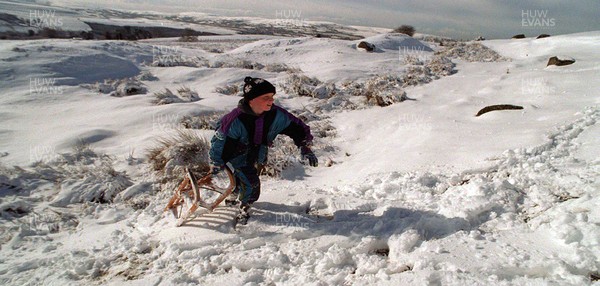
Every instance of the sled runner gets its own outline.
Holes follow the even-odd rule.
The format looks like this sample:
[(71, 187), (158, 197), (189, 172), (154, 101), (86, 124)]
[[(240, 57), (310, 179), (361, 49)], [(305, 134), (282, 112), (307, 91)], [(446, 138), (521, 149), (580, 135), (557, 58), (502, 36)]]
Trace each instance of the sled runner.
[(210, 173), (197, 180), (195, 176), (187, 167), (185, 177), (178, 187), (165, 208), (165, 211), (170, 210), (177, 220), (176, 226), (181, 226), (186, 222), (199, 207), (203, 208), (205, 213), (210, 213), (223, 201), (232, 193), (235, 187), (235, 180), (232, 171), (227, 166), (224, 171), (220, 175), (214, 176)]

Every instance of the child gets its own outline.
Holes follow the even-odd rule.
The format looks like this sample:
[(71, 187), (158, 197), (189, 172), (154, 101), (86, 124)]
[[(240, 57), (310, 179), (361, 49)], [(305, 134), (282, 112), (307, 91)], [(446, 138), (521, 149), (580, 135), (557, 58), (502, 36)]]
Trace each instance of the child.
[[(211, 163), (211, 173), (216, 174), (224, 169), (226, 163), (230, 163), (235, 170), (236, 188), (233, 195), (238, 197), (240, 203), (240, 212), (237, 218), (239, 223), (245, 224), (249, 217), (249, 211), (251, 204), (258, 200), (260, 193), (260, 181), (256, 165), (266, 163), (268, 148), (278, 134), (284, 134), (292, 138), (295, 144), (300, 150), (303, 159), (307, 159), (310, 166), (316, 167), (319, 161), (310, 148), (313, 137), (308, 126), (299, 119), (284, 109), (273, 104), (276, 91), (275, 87), (265, 79), (246, 77), (244, 81), (243, 99), (239, 100), (238, 107), (220, 119), (216, 132), (211, 141), (210, 157)], [(234, 196), (232, 205), (237, 203)]]

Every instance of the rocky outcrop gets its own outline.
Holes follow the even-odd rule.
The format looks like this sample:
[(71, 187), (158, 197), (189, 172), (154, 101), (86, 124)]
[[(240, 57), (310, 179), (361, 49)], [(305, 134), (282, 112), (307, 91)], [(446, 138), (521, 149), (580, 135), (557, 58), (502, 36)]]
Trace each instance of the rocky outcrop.
[(570, 65), (574, 63), (575, 63), (575, 59), (566, 57), (559, 57), (555, 56), (550, 58), (547, 64), (547, 66), (553, 65), (560, 66)]
[(356, 47), (364, 49), (369, 52), (373, 52), (375, 49), (375, 45), (365, 41), (361, 41)]
[(502, 104), (500, 105), (495, 105), (487, 106), (480, 110), (476, 115), (476, 117), (492, 111), (503, 110), (520, 110), (524, 108), (521, 106), (512, 105), (508, 104)]

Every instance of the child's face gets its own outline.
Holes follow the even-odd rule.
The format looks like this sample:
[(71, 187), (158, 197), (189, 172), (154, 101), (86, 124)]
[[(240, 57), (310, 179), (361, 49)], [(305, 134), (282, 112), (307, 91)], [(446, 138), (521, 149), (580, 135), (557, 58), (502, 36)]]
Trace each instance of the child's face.
[(273, 104), (274, 100), (274, 93), (268, 93), (263, 95), (262, 95), (251, 100), (250, 100), (249, 104), (250, 106), (256, 114), (262, 114), (262, 113), (270, 110)]

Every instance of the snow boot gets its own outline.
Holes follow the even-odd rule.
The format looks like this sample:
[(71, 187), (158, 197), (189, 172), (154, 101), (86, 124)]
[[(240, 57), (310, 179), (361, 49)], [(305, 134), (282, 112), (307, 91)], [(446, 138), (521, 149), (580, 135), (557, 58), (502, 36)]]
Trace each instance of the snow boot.
[(238, 224), (245, 225), (246, 225), (248, 220), (250, 216), (249, 213), (251, 206), (250, 204), (241, 204), (240, 206), (239, 213), (237, 216), (237, 220)]

